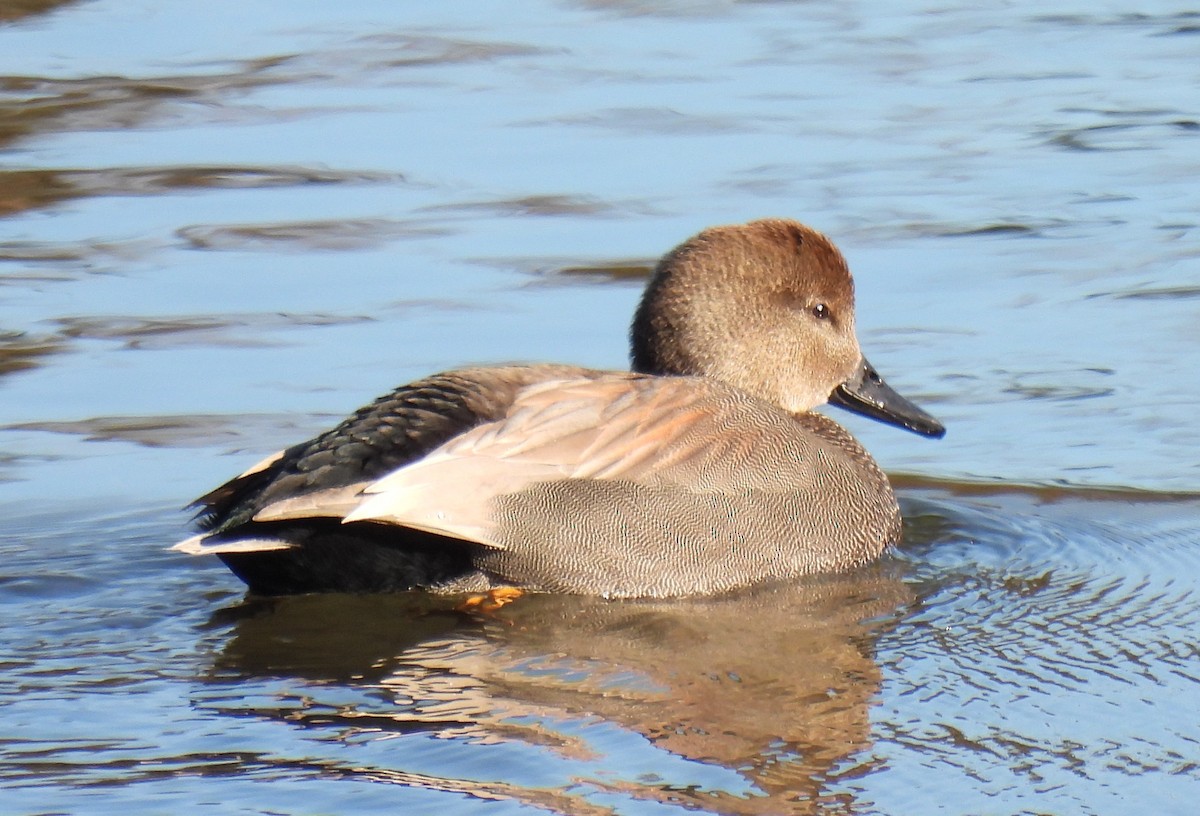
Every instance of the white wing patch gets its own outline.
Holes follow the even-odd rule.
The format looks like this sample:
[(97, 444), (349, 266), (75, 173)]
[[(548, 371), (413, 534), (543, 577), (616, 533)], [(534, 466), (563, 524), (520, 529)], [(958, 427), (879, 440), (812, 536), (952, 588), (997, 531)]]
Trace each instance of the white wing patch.
[(287, 520), (305, 518), (342, 518), (357, 507), (361, 499), (361, 495), (368, 482), (361, 482), (346, 486), (311, 492), (273, 502), (263, 507), (253, 516), (253, 520), (261, 522)]
[(278, 538), (260, 538), (252, 537), (227, 540), (208, 541), (211, 535), (206, 533), (193, 536), (172, 546), (170, 549), (191, 555), (209, 555), (225, 553), (243, 553), (290, 549), (295, 545)]

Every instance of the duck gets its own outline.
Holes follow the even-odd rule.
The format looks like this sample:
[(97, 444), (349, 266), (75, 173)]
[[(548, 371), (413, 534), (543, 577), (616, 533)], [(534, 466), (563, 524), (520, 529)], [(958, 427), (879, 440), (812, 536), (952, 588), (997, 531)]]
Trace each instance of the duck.
[(863, 355), (855, 331), (854, 283), (844, 256), (826, 235), (793, 219), (771, 218), (702, 230), (661, 257), (631, 321), (631, 370), (598, 370), (561, 363), (466, 367), (430, 375), (385, 394), (325, 432), (270, 456), (192, 503), (200, 532), (173, 546), (187, 555), (216, 555), (256, 596), (322, 592), (557, 592), (625, 599), (712, 595), (818, 573), (846, 571), (876, 560), (901, 539), (901, 514), (888, 478), (864, 447), (841, 425), (815, 409), (828, 403), (930, 438), (944, 436), (943, 424), (889, 387)]

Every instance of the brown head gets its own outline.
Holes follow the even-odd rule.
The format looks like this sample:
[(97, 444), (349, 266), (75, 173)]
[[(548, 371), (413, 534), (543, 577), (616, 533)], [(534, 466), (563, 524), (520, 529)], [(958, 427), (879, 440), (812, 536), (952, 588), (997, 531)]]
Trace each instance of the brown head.
[(659, 263), (635, 315), (631, 333), (633, 370), (658, 375), (695, 375), (721, 380), (797, 414), (832, 400), (846, 407), (927, 435), (940, 436), (944, 431), (938, 422), (888, 388), (864, 359), (855, 334), (853, 282), (844, 257), (826, 236), (795, 221), (768, 218), (746, 224), (708, 228), (671, 251)]

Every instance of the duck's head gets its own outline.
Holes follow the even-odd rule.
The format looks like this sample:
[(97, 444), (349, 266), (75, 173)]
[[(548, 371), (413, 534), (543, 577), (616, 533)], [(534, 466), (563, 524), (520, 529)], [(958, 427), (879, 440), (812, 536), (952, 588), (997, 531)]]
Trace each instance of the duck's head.
[(660, 261), (637, 310), (631, 330), (633, 369), (640, 372), (663, 375), (697, 375), (721, 380), (797, 414), (829, 402), (924, 435), (941, 437), (945, 429), (938, 421), (888, 387), (862, 355), (854, 330), (854, 284), (843, 255), (825, 235), (794, 221), (767, 218), (746, 224), (708, 228), (671, 251)]

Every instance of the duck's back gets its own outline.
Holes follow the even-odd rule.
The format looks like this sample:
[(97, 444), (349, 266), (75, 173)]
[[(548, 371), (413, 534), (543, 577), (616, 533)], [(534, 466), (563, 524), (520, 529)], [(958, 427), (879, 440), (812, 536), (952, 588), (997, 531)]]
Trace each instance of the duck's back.
[(856, 565), (871, 560), (899, 537), (899, 513), (887, 479), (860, 445), (836, 423), (816, 413), (792, 415), (731, 386), (703, 378), (650, 376), (555, 366), (467, 369), (422, 380), (377, 400), (325, 434), (281, 453), (200, 499), (208, 530), (190, 550), (215, 552), (257, 592), (410, 588), (477, 589), (501, 584), (614, 596), (663, 596), (710, 593), (769, 580)]
[(482, 544), (472, 563), (492, 580), (540, 589), (623, 596), (660, 596), (709, 593), (769, 580), (852, 566), (873, 559), (899, 536), (899, 511), (887, 480), (863, 448), (837, 424), (818, 414), (793, 415), (724, 384), (702, 378), (590, 373), (591, 377), (541, 383), (521, 390), (504, 418), (454, 438), (422, 460), (374, 483), (352, 517), (413, 527)]

